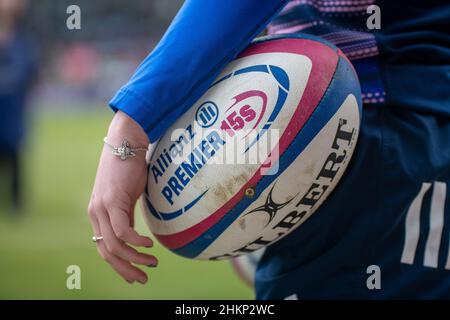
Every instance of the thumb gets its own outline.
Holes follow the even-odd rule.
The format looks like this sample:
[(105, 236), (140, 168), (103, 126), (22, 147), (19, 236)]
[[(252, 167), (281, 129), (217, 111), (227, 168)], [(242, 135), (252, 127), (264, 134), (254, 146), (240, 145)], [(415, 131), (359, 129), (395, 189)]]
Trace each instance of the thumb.
[(153, 246), (153, 241), (149, 238), (138, 234), (134, 229), (134, 206), (132, 212), (127, 212), (119, 207), (113, 207), (108, 209), (108, 212), (113, 230), (117, 237), (123, 241), (132, 245), (137, 246), (149, 247)]

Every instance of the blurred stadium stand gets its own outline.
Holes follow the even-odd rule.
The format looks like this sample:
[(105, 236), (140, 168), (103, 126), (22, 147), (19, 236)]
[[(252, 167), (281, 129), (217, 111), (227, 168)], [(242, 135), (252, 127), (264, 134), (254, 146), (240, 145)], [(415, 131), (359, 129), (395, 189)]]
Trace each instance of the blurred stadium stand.
[[(64, 110), (91, 110), (105, 105), (117, 89), (128, 80), (135, 68), (154, 46), (160, 38), (183, 1), (179, 0), (77, 0), (40, 0), (30, 1), (30, 8), (26, 22), (29, 30), (37, 41), (41, 53), (40, 78), (34, 94), (34, 103), (39, 109)], [(70, 30), (66, 28), (67, 6), (77, 4), (81, 9), (81, 30)]]

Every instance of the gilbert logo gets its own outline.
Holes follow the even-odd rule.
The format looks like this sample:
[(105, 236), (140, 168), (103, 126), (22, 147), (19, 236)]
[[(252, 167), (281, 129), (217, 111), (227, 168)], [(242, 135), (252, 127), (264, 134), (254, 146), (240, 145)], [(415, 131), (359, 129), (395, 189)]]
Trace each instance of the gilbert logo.
[(264, 204), (250, 211), (244, 215), (244, 217), (250, 214), (258, 212), (262, 212), (268, 215), (268, 222), (266, 223), (266, 227), (271, 222), (280, 209), (281, 209), (290, 203), (295, 197), (293, 197), (286, 201), (282, 203), (278, 203), (273, 200), (273, 196), (272, 193), (276, 183), (275, 183), (269, 193)]
[[(273, 186), (269, 194), (265, 203), (261, 206), (247, 213), (247, 214), (260, 211), (265, 212), (269, 217), (272, 221), (278, 210), (285, 215), (275, 225), (269, 226), (276, 234), (274, 238), (260, 237), (244, 246), (233, 251), (234, 252), (212, 257), (209, 260), (218, 260), (252, 252), (261, 248), (277, 240), (303, 222), (305, 217), (313, 210), (322, 197), (327, 194), (333, 180), (342, 169), (357, 135), (357, 128), (349, 124), (347, 119), (340, 118), (338, 124), (336, 132), (331, 146), (329, 155), (324, 162), (318, 175), (312, 183), (305, 194), (298, 200), (294, 201), (292, 207), (290, 204), (295, 197), (283, 203), (274, 202), (272, 198), (272, 194)], [(286, 206), (288, 210), (283, 213), (281, 209)]]

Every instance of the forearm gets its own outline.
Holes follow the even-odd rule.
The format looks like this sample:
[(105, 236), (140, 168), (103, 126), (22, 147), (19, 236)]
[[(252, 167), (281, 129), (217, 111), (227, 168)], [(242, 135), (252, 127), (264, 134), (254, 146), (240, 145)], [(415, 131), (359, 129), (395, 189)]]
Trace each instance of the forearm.
[(119, 145), (125, 139), (126, 139), (135, 146), (146, 146), (150, 143), (147, 135), (141, 126), (133, 119), (129, 116), (123, 112), (119, 110), (115, 115), (113, 119), (110, 124), (107, 136), (109, 142), (115, 145)]

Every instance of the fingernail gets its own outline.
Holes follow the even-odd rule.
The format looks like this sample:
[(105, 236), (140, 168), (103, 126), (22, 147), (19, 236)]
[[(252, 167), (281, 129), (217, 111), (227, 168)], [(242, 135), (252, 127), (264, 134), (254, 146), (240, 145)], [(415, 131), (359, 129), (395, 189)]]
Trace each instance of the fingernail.
[(153, 267), (157, 267), (159, 262), (158, 259), (154, 258), (154, 261), (148, 266)]
[(142, 279), (138, 280), (140, 283), (144, 285), (147, 281), (147, 279)]

